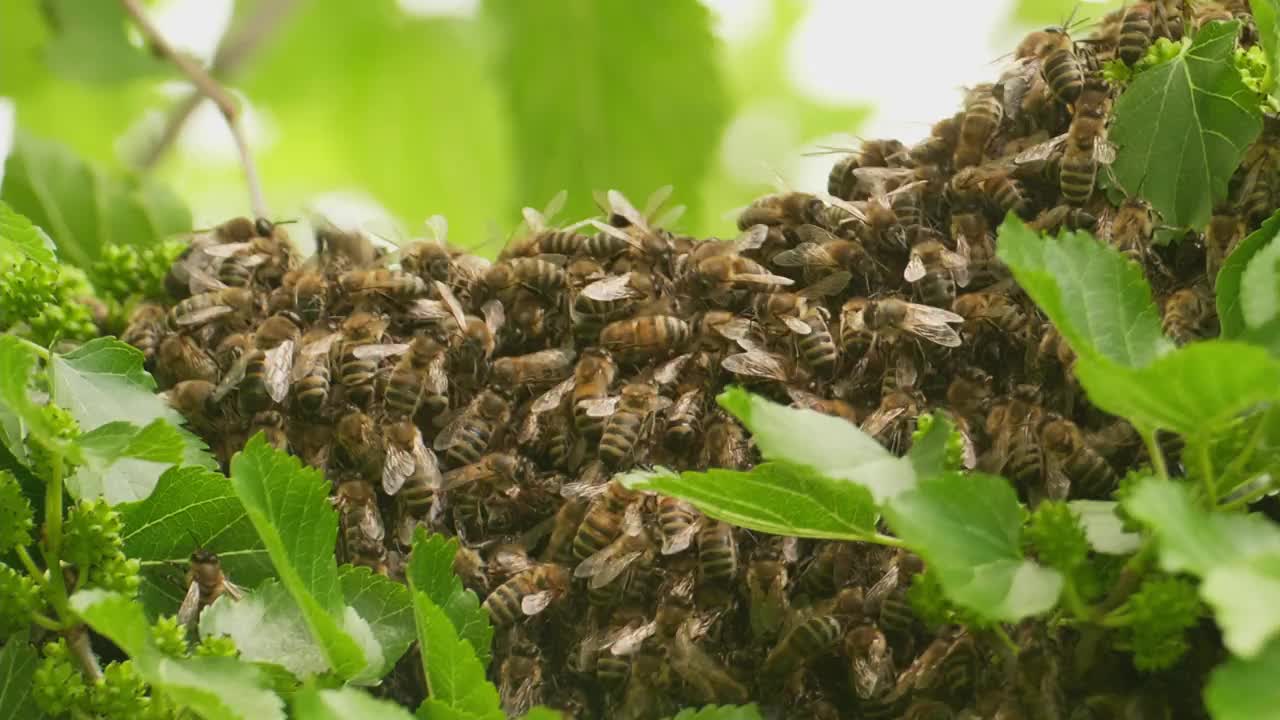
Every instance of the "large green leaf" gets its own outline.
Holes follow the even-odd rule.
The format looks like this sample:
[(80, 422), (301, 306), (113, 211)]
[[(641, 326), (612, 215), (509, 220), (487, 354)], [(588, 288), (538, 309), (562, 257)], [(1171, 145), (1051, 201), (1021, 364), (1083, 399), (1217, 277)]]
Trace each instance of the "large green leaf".
[(53, 264), (56, 260), (53, 250), (51, 239), (28, 219), (4, 203), (0, 201), (0, 259), (25, 258), (40, 264)]
[(0, 720), (34, 720), (45, 717), (37, 708), (31, 694), (32, 680), (39, 658), (35, 648), (28, 644), (24, 637), (16, 636), (8, 640), (0, 651)]
[(225, 595), (201, 612), (199, 628), (201, 636), (228, 636), (234, 641), (242, 659), (250, 662), (276, 665), (286, 670), (296, 678), (307, 679), (326, 673), (330, 667), (323, 650), (315, 640), (300, 609), (289, 592), (275, 580), (268, 580), (237, 602)]
[(1243, 276), (1250, 262), (1261, 250), (1269, 245), (1280, 233), (1280, 211), (1266, 220), (1259, 229), (1246, 236), (1227, 257), (1219, 271), (1216, 281), (1216, 302), (1222, 337), (1230, 339), (1239, 335), (1247, 329), (1241, 296)]
[(1280, 684), (1275, 681), (1280, 675), (1280, 638), (1270, 643), (1265, 650), (1252, 659), (1232, 658), (1214, 670), (1205, 689), (1205, 702), (1214, 720), (1280, 720)]
[(45, 49), (45, 58), (51, 70), (68, 79), (88, 83), (119, 83), (161, 73), (171, 68), (161, 58), (130, 42), (126, 30), (126, 16), (119, 2), (81, 2), (77, 0), (44, 0), (44, 10), (55, 36)]
[(1174, 59), (1138, 75), (1116, 102), (1110, 138), (1119, 148), (1111, 168), (1117, 181), (1129, 194), (1146, 198), (1169, 225), (1200, 228), (1208, 223), (1214, 204), (1226, 196), (1228, 182), (1245, 150), (1262, 129), (1258, 97), (1245, 86), (1233, 61), (1238, 22), (1208, 23), (1197, 32), (1191, 44)]
[(1273, 96), (1277, 94), (1276, 79), (1277, 69), (1280, 69), (1280, 3), (1275, 0), (1250, 0), (1250, 5), (1255, 24), (1258, 30), (1259, 41), (1266, 53), (1269, 67), (1268, 78), (1269, 86), (1267, 90)]
[(365, 674), (366, 667), (381, 665), (382, 659), (367, 657), (363, 644), (349, 633), (351, 617), (343, 600), (334, 553), (337, 534), (337, 516), (328, 500), (330, 484), (318, 471), (303, 466), (298, 459), (274, 449), (258, 434), (231, 461), (231, 478), (237, 493), (264, 544), (281, 581), (301, 610), (313, 637), (320, 645), (331, 668), (345, 679)]
[(283, 703), (276, 694), (265, 688), (264, 678), (254, 666), (225, 657), (200, 657), (176, 659), (165, 656), (152, 642), (149, 627), (141, 607), (124, 596), (99, 590), (77, 592), (71, 599), (71, 606), (92, 629), (108, 638), (133, 659), (141, 677), (178, 707), (189, 709), (201, 717), (213, 720), (269, 720), (284, 717)]
[(670, 720), (761, 720), (762, 716), (755, 704), (740, 706), (707, 706), (695, 709), (691, 708), (681, 711)]
[(104, 244), (152, 245), (165, 237), (192, 229), (190, 212), (172, 193), (151, 181), (109, 175), (87, 164), (66, 147), (19, 132), (12, 152), (7, 161), (0, 196), (15, 209), (52, 234), (62, 258), (82, 267), (99, 256)]
[(828, 477), (806, 466), (782, 462), (763, 463), (747, 472), (722, 469), (676, 474), (663, 470), (629, 473), (621, 478), (629, 487), (657, 492), (687, 500), (707, 515), (743, 527), (780, 535), (849, 540), (862, 539), (873, 533), (878, 516), (875, 503), (867, 488), (850, 481)]
[(695, 0), (652, 0), (641, 8), (625, 3), (572, 0), (532, 3), (515, 0), (490, 0), (484, 7), (499, 32), (498, 73), (511, 117), (520, 119), (513, 125), (518, 197), (528, 203), (541, 202), (568, 186), (570, 217), (594, 213), (590, 190), (617, 187), (638, 203), (650, 192), (663, 185), (674, 184), (679, 198), (691, 199), (710, 164), (728, 115), (729, 105), (717, 62), (717, 46), (710, 30), (709, 10)]
[(1249, 260), (1240, 281), (1240, 290), (1239, 294), (1240, 308), (1246, 325), (1251, 328), (1260, 328), (1280, 315), (1280, 243), (1270, 242), (1255, 253)]
[(454, 625), (443, 609), (436, 605), (424, 591), (413, 590), (413, 603), (426, 681), (430, 696), (418, 710), (417, 715), (424, 720), (440, 720), (444, 718), (474, 718), (478, 720), (505, 720), (496, 689), (485, 677), (485, 669), (468, 641), (459, 637)]
[(1011, 485), (1005, 479), (991, 475), (950, 473), (920, 480), (915, 488), (896, 497), (884, 510), (894, 532), (935, 570), (947, 597), (957, 604), (989, 619), (1013, 621), (1046, 611), (1056, 603), (1062, 584), (1061, 575), (1022, 556), (1021, 533), (1024, 512)]
[(405, 709), (393, 702), (375, 698), (363, 691), (350, 687), (331, 690), (308, 688), (302, 690), (295, 696), (292, 704), (295, 717), (311, 720), (350, 720), (357, 718), (364, 720), (412, 720), (413, 716)]
[(187, 591), (181, 582), (196, 546), (216, 553), (228, 577), (241, 586), (252, 588), (274, 574), (267, 552), (228, 479), (219, 473), (204, 468), (188, 466), (169, 469), (161, 476), (153, 492), (143, 501), (119, 505), (126, 555), (139, 560), (142, 565), (140, 598), (149, 617), (175, 613)]
[(425, 529), (419, 527), (415, 533), (412, 553), (406, 573), (408, 581), (415, 590), (423, 592), (450, 618), (460, 636), (471, 644), (484, 666), (489, 664), (493, 631), (487, 614), (475, 593), (464, 588), (453, 570), (453, 564), (458, 548), (458, 539), (435, 534), (428, 535)]
[(141, 429), (131, 423), (118, 421), (104, 424), (78, 437), (75, 442), (81, 451), (82, 462), (68, 481), (68, 489), (76, 499), (104, 498), (111, 504), (141, 500), (150, 495), (163, 472), (183, 460), (183, 438), (178, 429), (164, 419), (158, 418)]
[(1099, 242), (1086, 233), (1064, 233), (1056, 238), (1045, 237), (1031, 230), (1011, 213), (999, 228), (999, 256), (1010, 268), (1019, 284), (1044, 312), (1081, 357), (1100, 356), (1124, 366), (1142, 367), (1173, 347), (1162, 333), (1160, 313), (1152, 301), (1151, 292), (1140, 267), (1113, 249)]
[(873, 438), (845, 420), (811, 410), (784, 406), (732, 386), (716, 399), (752, 432), (756, 445), (766, 459), (808, 466), (830, 478), (848, 480), (866, 487), (880, 503), (909, 487), (915, 479), (910, 462), (897, 458)]

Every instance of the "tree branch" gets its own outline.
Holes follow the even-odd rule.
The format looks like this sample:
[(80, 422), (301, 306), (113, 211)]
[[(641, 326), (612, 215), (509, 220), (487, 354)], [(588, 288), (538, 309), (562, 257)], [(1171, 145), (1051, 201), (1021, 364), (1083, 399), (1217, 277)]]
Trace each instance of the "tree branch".
[(141, 33), (154, 50), (176, 66), (192, 83), (200, 94), (214, 102), (225, 118), (240, 156), (250, 196), (251, 207), (257, 217), (267, 217), (268, 213), (258, 176), (241, 123), (241, 115), (233, 97), (197, 63), (187, 56), (178, 52), (167, 42), (150, 21), (137, 0), (120, 0), (122, 6), (133, 19)]

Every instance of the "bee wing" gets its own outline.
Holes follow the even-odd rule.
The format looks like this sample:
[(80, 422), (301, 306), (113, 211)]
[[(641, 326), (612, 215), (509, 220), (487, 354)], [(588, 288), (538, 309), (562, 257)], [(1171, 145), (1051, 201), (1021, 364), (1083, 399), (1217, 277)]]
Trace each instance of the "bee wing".
[(590, 479), (586, 479), (562, 484), (560, 490), (560, 495), (565, 498), (569, 499), (580, 498), (593, 498), (603, 493), (608, 488), (607, 484), (598, 483)]
[(175, 320), (176, 324), (180, 326), (191, 326), (203, 324), (223, 316), (232, 312), (233, 310), (230, 306), (222, 305), (215, 305), (178, 316)]
[(655, 633), (657, 629), (657, 623), (655, 619), (638, 625), (629, 625), (613, 633), (606, 638), (605, 642), (601, 645), (602, 649), (607, 648), (614, 656), (628, 656), (639, 650), (644, 641)]
[(252, 242), (245, 242), (225, 243), (215, 244), (201, 248), (203, 253), (210, 256), (224, 259), (235, 255), (252, 247)]
[(795, 334), (804, 336), (813, 332), (812, 327), (801, 319), (793, 316), (784, 316), (782, 319), (783, 323)]
[(913, 251), (909, 261), (903, 272), (903, 276), (906, 281), (914, 283), (924, 278), (927, 272), (925, 264), (921, 255)]
[(878, 408), (865, 418), (860, 427), (863, 432), (874, 437), (883, 432), (893, 421), (906, 412), (906, 408), (898, 407), (888, 409), (882, 408)]
[(967, 254), (943, 249), (940, 253), (940, 258), (943, 266), (950, 270), (956, 284), (961, 287), (967, 286), (969, 279)]
[(409, 477), (413, 474), (417, 466), (417, 461), (411, 449), (404, 448), (388, 443), (386, 450), (382, 475), (382, 487), (385, 493), (390, 496), (396, 495)]
[(448, 285), (441, 281), (435, 280), (434, 282), (438, 295), (457, 323), (459, 328), (464, 328), (466, 325), (466, 319), (461, 304)]
[(828, 205), (837, 207), (849, 214), (856, 220), (863, 223), (867, 223), (867, 218), (864, 212), (854, 204), (837, 197), (827, 194), (819, 194), (818, 197)]
[(1064, 145), (1068, 135), (1064, 133), (1047, 141), (1038, 144), (1024, 150), (1016, 155), (1013, 160), (1015, 165), (1021, 165), (1041, 162), (1048, 159), (1060, 148)]
[(813, 408), (817, 403), (821, 401), (820, 397), (801, 388), (791, 386), (787, 386), (786, 391), (792, 402), (801, 407), (806, 408)]
[(692, 353), (685, 353), (674, 358), (655, 369), (653, 375), (654, 381), (661, 385), (667, 385), (675, 381), (687, 363), (692, 358)]
[(410, 345), (406, 343), (380, 344), (361, 344), (351, 351), (356, 358), (364, 360), (378, 360), (402, 354), (408, 350)]
[(830, 267), (836, 265), (830, 254), (818, 244), (813, 242), (803, 242), (795, 247), (781, 252), (773, 257), (772, 262), (776, 265), (783, 267), (802, 267), (809, 266)]
[(590, 578), (589, 585), (593, 590), (609, 585), (631, 566), (643, 554), (637, 550), (611, 550), (612, 545), (586, 558), (575, 569), (574, 576), (580, 578)]
[(795, 284), (793, 279), (769, 273), (740, 273), (732, 276), (731, 281), (739, 283), (748, 283), (773, 286), (789, 286)]
[(530, 414), (538, 414), (554, 409), (559, 406), (562, 400), (575, 386), (575, 377), (571, 376), (553, 387), (534, 400), (530, 407)]
[(958, 347), (963, 343), (959, 334), (953, 327), (945, 325), (915, 324), (904, 328), (916, 336), (944, 347)]
[(949, 323), (964, 323), (963, 317), (949, 310), (915, 303), (907, 303), (906, 323), (910, 325), (931, 326), (945, 327)]
[(550, 591), (543, 591), (526, 595), (521, 600), (521, 610), (527, 616), (533, 616), (538, 614), (545, 610), (550, 604), (553, 598), (553, 593)]
[(672, 227), (684, 215), (687, 209), (685, 205), (681, 204), (673, 206), (656, 217), (650, 223), (651, 226), (660, 227)]
[(852, 277), (850, 272), (844, 270), (832, 273), (801, 290), (798, 294), (803, 297), (809, 298), (834, 296), (840, 294), (847, 286)]
[(438, 395), (443, 395), (447, 392), (448, 386), (448, 378), (446, 372), (445, 364), (447, 359), (445, 355), (441, 353), (434, 358), (427, 368), (426, 377), (426, 388), (431, 392)]
[(693, 522), (674, 533), (663, 537), (661, 554), (670, 555), (682, 552), (691, 545), (702, 525), (702, 519), (699, 515)]
[(425, 222), (428, 233), (437, 244), (444, 245), (447, 243), (448, 231), (448, 222), (446, 217), (440, 214), (436, 214), (429, 217)]
[(541, 215), (545, 221), (549, 221), (557, 216), (563, 209), (566, 203), (568, 193), (567, 189), (560, 189), (548, 202), (542, 211)]
[(361, 514), (358, 526), (364, 536), (369, 540), (380, 543), (385, 538), (385, 528), (375, 507), (366, 507)]
[(1044, 464), (1045, 470), (1045, 491), (1047, 499), (1065, 501), (1069, 495), (1071, 487), (1071, 480), (1061, 456), (1056, 453), (1047, 451), (1043, 453), (1045, 460)]
[(671, 197), (674, 189), (673, 185), (669, 184), (658, 188), (647, 198), (644, 211), (644, 218), (653, 218)]
[(245, 596), (245, 589), (235, 583), (232, 582), (224, 576), (223, 583), (223, 588), (224, 594), (228, 596), (234, 601), (239, 601)]
[(1099, 137), (1094, 140), (1093, 158), (1096, 162), (1108, 165), (1114, 162), (1116, 157), (1116, 146), (1105, 139), (1106, 138)]
[(721, 363), (723, 368), (736, 374), (776, 380), (785, 382), (788, 378), (786, 367), (774, 354), (761, 350), (754, 350), (731, 355), (724, 358)]
[(302, 347), (301, 353), (303, 357), (310, 357), (320, 355), (327, 355), (335, 342), (340, 338), (341, 334), (335, 332), (324, 336), (318, 340), (307, 344)]
[(212, 403), (218, 403), (233, 390), (238, 387), (245, 377), (247, 367), (251, 359), (252, 353), (246, 352), (240, 355), (224, 375), (210, 397)]
[(619, 191), (612, 189), (608, 191), (606, 195), (611, 211), (627, 219), (627, 221), (636, 226), (643, 229), (648, 229), (647, 222), (645, 218), (623, 194)]
[(535, 232), (545, 229), (548, 225), (545, 217), (542, 213), (531, 207), (525, 207), (521, 209), (525, 225), (532, 231)]
[(587, 416), (595, 418), (598, 417), (607, 417), (611, 415), (616, 411), (620, 398), (616, 396), (611, 397), (582, 399), (578, 401), (578, 406), (583, 407)]
[(464, 409), (456, 413), (452, 419), (440, 431), (433, 440), (433, 449), (437, 451), (445, 451), (454, 445), (457, 435), (462, 428), (467, 418), (476, 407), (482, 396), (478, 395)]
[(487, 328), (496, 336), (505, 324), (505, 308), (499, 300), (494, 299), (486, 302), (481, 309), (481, 313), (483, 317)]
[(768, 238), (768, 226), (761, 224), (757, 224), (752, 226), (742, 233), (736, 241), (735, 246), (736, 250), (740, 252), (757, 249), (761, 247)]
[(534, 567), (527, 554), (509, 549), (497, 549), (489, 560), (497, 574), (512, 576)]
[(525, 444), (532, 443), (537, 436), (540, 424), (539, 419), (539, 413), (531, 412), (524, 417), (517, 435), (517, 439), (520, 444)]
[(197, 620), (200, 607), (200, 588), (199, 583), (194, 580), (192, 580), (177, 613), (177, 617), (180, 624), (185, 627), (189, 627)]
[(609, 276), (588, 285), (581, 290), (582, 295), (592, 300), (599, 301), (611, 301), (639, 297), (643, 295), (630, 286), (631, 272), (620, 275)]
[(285, 340), (272, 349), (265, 352), (265, 385), (269, 395), (277, 403), (282, 402), (288, 395), (294, 359), (294, 340)]

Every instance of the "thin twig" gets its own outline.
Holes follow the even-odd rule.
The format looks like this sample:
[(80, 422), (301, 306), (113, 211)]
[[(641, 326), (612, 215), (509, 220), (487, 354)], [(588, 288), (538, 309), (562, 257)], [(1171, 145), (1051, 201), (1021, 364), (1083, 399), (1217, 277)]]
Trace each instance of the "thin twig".
[(259, 217), (268, 217), (268, 213), (258, 176), (241, 123), (241, 117), (235, 100), (204, 68), (187, 56), (176, 51), (163, 37), (151, 22), (137, 0), (120, 0), (121, 4), (137, 25), (139, 30), (153, 49), (175, 65), (192, 83), (201, 94), (213, 101), (225, 117), (240, 156), (254, 214)]
[(76, 662), (86, 680), (95, 682), (103, 678), (100, 665), (91, 647), (88, 628), (81, 623), (63, 633), (72, 657)]

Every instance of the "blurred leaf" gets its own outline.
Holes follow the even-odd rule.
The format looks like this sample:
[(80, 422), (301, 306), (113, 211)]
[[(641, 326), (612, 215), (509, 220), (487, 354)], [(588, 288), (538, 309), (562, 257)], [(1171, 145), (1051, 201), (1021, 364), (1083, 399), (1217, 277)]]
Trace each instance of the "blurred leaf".
[(237, 601), (224, 594), (200, 614), (199, 629), (202, 637), (226, 635), (234, 641), (242, 659), (250, 662), (276, 665), (286, 670), (294, 677), (305, 680), (327, 672), (330, 667), (321, 648), (316, 642), (299, 607), (287, 590), (275, 579), (266, 581)]
[(452, 621), (460, 637), (470, 642), (483, 665), (488, 666), (491, 656), (491, 644), (494, 631), (487, 614), (475, 593), (464, 588), (453, 569), (453, 564), (458, 548), (458, 539), (436, 534), (427, 535), (425, 528), (417, 528), (415, 532), (413, 549), (406, 574), (413, 588), (426, 594)]
[(46, 234), (29, 220), (4, 203), (0, 201), (0, 259), (16, 256), (25, 258), (40, 264), (53, 264), (56, 260), (50, 240)]
[(111, 504), (141, 500), (150, 495), (163, 472), (181, 461), (183, 456), (183, 439), (177, 428), (161, 417), (141, 428), (129, 422), (109, 422), (77, 437), (75, 443), (82, 450), (83, 461), (68, 480), (68, 487), (76, 499), (95, 499), (102, 496)]
[(149, 617), (175, 613), (187, 591), (182, 582), (193, 550), (198, 546), (217, 554), (225, 573), (233, 582), (251, 589), (275, 574), (264, 546), (227, 477), (205, 468), (188, 466), (172, 468), (163, 474), (151, 494), (143, 501), (119, 505), (116, 509), (121, 515), (125, 554), (142, 564), (140, 598)]
[(378, 699), (356, 688), (345, 687), (340, 689), (328, 690), (307, 688), (298, 692), (293, 701), (293, 711), (296, 717), (308, 720), (349, 720), (356, 718), (363, 720), (412, 720), (413, 716), (406, 710), (392, 701)]
[(1259, 41), (1265, 51), (1269, 69), (1268, 76), (1269, 87), (1266, 88), (1274, 98), (1280, 90), (1276, 84), (1276, 74), (1280, 67), (1280, 3), (1276, 0), (1250, 0), (1250, 5), (1255, 24), (1258, 30)]
[(2, 196), (5, 201), (51, 234), (63, 259), (83, 267), (99, 255), (103, 244), (151, 245), (168, 236), (192, 229), (190, 213), (173, 194), (150, 181), (141, 181), (132, 177), (112, 177), (91, 167), (64, 146), (19, 131), (12, 154), (7, 160)]
[(936, 571), (947, 599), (988, 619), (1012, 621), (1043, 612), (1055, 606), (1063, 582), (1059, 573), (1022, 557), (1021, 535), (1024, 511), (1012, 486), (1004, 478), (976, 473), (970, 474), (950, 473), (920, 480), (915, 488), (898, 496), (883, 510), (894, 532)]
[(1076, 21), (1098, 17), (1124, 5), (1123, 0), (1103, 0), (1099, 2), (1080, 3), (1079, 0), (1017, 0), (1013, 12), (1012, 20), (1026, 25), (1037, 26), (1058, 26), (1070, 19)]
[(1280, 675), (1280, 639), (1275, 639), (1260, 654), (1251, 659), (1232, 658), (1219, 666), (1212, 672), (1204, 692), (1206, 704), (1214, 720), (1280, 720), (1280, 684), (1275, 681)]
[[(5, 408), (25, 427), (27, 432), (43, 440), (52, 439), (56, 433), (50, 421), (31, 398), (29, 389), (33, 374), (40, 362), (35, 349), (16, 337), (7, 335), (0, 335), (0, 406)], [(11, 434), (6, 430), (6, 440), (12, 444), (9, 449), (17, 458), (25, 455), (21, 434)]]
[(22, 634), (8, 639), (0, 653), (0, 720), (32, 720), (45, 717), (38, 709), (31, 695), (34, 672), (39, 661), (39, 655)]
[(677, 201), (696, 207), (696, 193), (707, 170), (728, 115), (728, 102), (717, 62), (717, 43), (710, 31), (709, 10), (695, 0), (652, 0), (639, 9), (627, 3), (568, 0), (534, 3), (511, 0), (490, 0), (484, 7), (499, 31), (498, 69), (510, 116), (519, 120), (513, 128), (518, 200), (538, 206), (566, 186), (569, 191), (568, 218), (597, 213), (591, 199), (591, 189), (617, 188), (638, 205), (654, 189), (672, 183)]
[(1280, 234), (1280, 211), (1264, 221), (1260, 228), (1243, 239), (1226, 258), (1216, 280), (1216, 301), (1222, 337), (1226, 339), (1234, 338), (1246, 330), (1245, 316), (1241, 297), (1243, 277), (1251, 260)]
[(1248, 261), (1240, 280), (1239, 300), (1242, 313), (1246, 325), (1251, 328), (1259, 328), (1280, 315), (1280, 243), (1273, 241), (1258, 249)]
[(918, 422), (917, 433), (907, 454), (908, 458), (917, 477), (931, 477), (942, 473), (952, 466), (950, 458), (956, 443), (963, 441), (957, 432), (954, 423), (946, 416), (945, 412), (937, 412), (929, 415), (925, 426), (926, 419), (922, 417)]
[(1226, 195), (1228, 182), (1245, 150), (1262, 129), (1258, 96), (1246, 87), (1232, 59), (1239, 22), (1211, 22), (1200, 29), (1191, 43), (1177, 58), (1138, 75), (1116, 102), (1110, 139), (1119, 149), (1111, 168), (1118, 183), (1129, 194), (1146, 198), (1168, 224), (1180, 227), (1202, 228), (1208, 223), (1214, 204)]
[(1124, 530), (1124, 521), (1116, 513), (1117, 503), (1112, 501), (1075, 500), (1066, 503), (1079, 519), (1091, 547), (1096, 552), (1113, 555), (1128, 555), (1138, 550), (1141, 537), (1136, 533)]
[(84, 2), (80, 0), (43, 0), (43, 7), (50, 26), (54, 32), (52, 40), (45, 49), (45, 57), (50, 69), (68, 79), (88, 83), (114, 84), (160, 73), (170, 69), (166, 63), (143, 48), (130, 42), (126, 30), (127, 17), (119, 2)]

